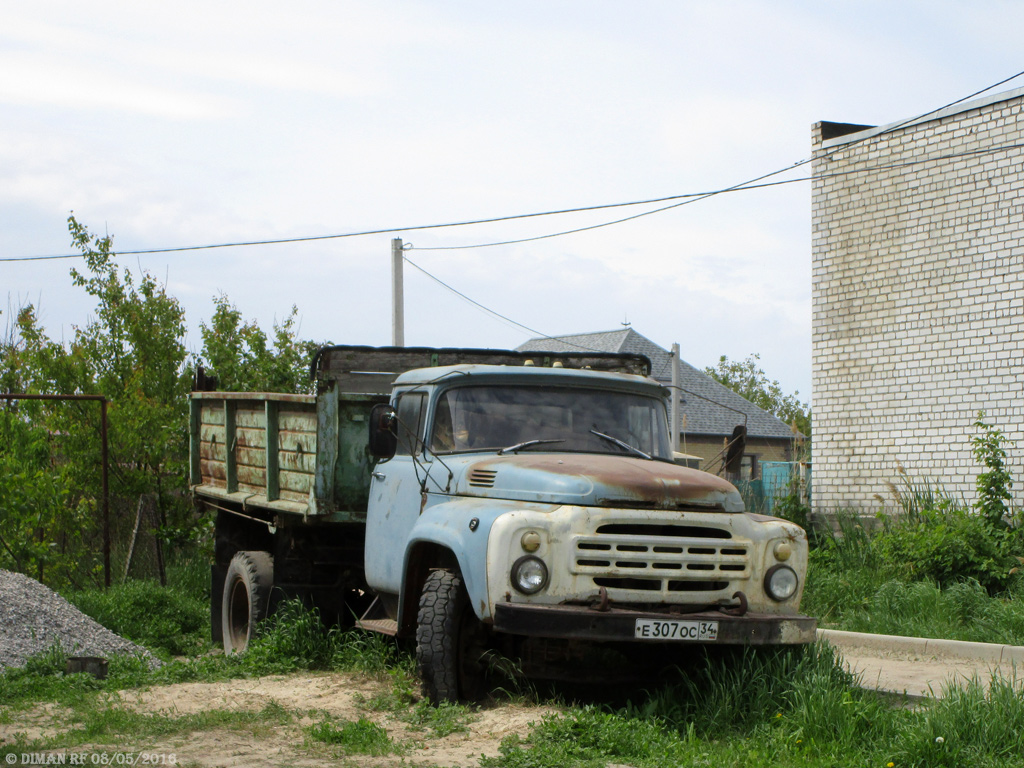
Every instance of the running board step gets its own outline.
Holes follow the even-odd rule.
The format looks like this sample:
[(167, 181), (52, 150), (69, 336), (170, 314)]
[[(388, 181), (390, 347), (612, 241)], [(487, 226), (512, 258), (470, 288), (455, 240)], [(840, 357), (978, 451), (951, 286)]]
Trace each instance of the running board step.
[(397, 635), (398, 628), (398, 624), (396, 620), (388, 619), (361, 619), (356, 621), (355, 626), (358, 628), (383, 634), (391, 636)]
[(355, 627), (391, 636), (396, 636), (398, 629), (397, 621), (389, 618), (379, 595), (378, 595), (360, 618), (355, 623)]

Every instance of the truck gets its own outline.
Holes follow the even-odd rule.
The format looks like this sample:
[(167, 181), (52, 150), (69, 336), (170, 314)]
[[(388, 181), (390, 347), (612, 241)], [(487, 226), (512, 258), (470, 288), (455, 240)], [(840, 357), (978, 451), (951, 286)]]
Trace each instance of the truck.
[(212, 634), (228, 653), (242, 652), (282, 598), (297, 598), (316, 608), (324, 620), (413, 641), (425, 695), (435, 702), (471, 700), (483, 694), (493, 658), (510, 658), (531, 678), (569, 678), (598, 663), (604, 680), (619, 670), (679, 662), (701, 645), (792, 645), (814, 642), (816, 621), (799, 613), (807, 562), (807, 537), (799, 525), (745, 510), (740, 492), (723, 478), (675, 463), (667, 415), (668, 389), (650, 377), (650, 362), (645, 356), (581, 352), (560, 354), (493, 350), (332, 346), (319, 349), (311, 364), (315, 395), (222, 392), (199, 386), (190, 397), (190, 483), (194, 501), (216, 520), (211, 604)]

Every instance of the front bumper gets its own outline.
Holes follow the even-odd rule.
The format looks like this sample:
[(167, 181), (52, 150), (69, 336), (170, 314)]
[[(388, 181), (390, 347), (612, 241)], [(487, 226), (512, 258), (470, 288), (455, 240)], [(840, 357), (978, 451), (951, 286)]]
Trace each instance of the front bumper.
[[(683, 614), (673, 613), (655, 613), (610, 607), (604, 612), (588, 606), (499, 603), (495, 608), (493, 628), (497, 631), (527, 636), (598, 641), (613, 641), (742, 645), (784, 645), (813, 643), (815, 639), (817, 622), (815, 618), (800, 615), (782, 616), (752, 612), (737, 616), (715, 611)], [(670, 639), (649, 636), (637, 637), (637, 621), (715, 623), (714, 640), (691, 639), (684, 633)]]

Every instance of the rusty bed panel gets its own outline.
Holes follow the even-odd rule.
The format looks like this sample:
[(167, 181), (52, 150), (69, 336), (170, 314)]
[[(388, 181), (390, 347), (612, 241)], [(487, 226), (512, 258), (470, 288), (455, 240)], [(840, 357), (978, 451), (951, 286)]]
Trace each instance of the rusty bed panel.
[(387, 401), (387, 395), (366, 395), (341, 391), (335, 386), (322, 384), (318, 396), (250, 393), (194, 392), (190, 402), (190, 471), (194, 493), (274, 510), (329, 517), (340, 522), (364, 520), (370, 481), (371, 464), (366, 450), (368, 413), (375, 403)]
[(243, 502), (304, 511), (314, 483), (317, 445), (317, 413), (315, 397), (240, 393), (195, 393), (192, 403), (192, 466), (193, 482), (200, 494), (221, 496), (233, 499), (240, 495)]

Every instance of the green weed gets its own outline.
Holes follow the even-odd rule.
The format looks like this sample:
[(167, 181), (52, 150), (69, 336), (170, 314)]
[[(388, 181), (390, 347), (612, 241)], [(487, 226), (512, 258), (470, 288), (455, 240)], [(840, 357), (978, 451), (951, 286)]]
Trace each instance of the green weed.
[(440, 738), (458, 732), (468, 732), (468, 724), (475, 719), (475, 715), (470, 708), (464, 705), (445, 702), (433, 707), (428, 700), (421, 700), (414, 706), (408, 709), (400, 718), (409, 725), (413, 731), (428, 731), (432, 738)]
[(354, 721), (342, 721), (338, 723), (328, 718), (315, 725), (307, 728), (307, 733), (312, 740), (339, 747), (343, 754), (362, 754), (376, 756), (398, 753), (402, 751), (401, 747), (394, 742), (384, 728), (364, 718)]
[(356, 701), (369, 710), (374, 711), (397, 712), (406, 711), (420, 699), (418, 691), (419, 685), (415, 678), (405, 668), (394, 668), (387, 671), (386, 676), (389, 683), (383, 691), (368, 699), (358, 695)]
[(889, 580), (875, 589), (866, 603), (846, 610), (831, 622), (838, 628), (853, 631), (921, 637), (936, 637), (965, 641), (1020, 644), (1024, 639), (1024, 587), (1017, 585), (1009, 593), (993, 598), (975, 581), (960, 582), (943, 589), (930, 582), (906, 582)]
[(1012, 499), (1011, 489), (1013, 484), (1012, 476), (1006, 466), (1007, 454), (1005, 446), (1013, 444), (998, 429), (984, 421), (985, 414), (982, 410), (974, 424), (981, 434), (972, 438), (972, 451), (976, 460), (985, 469), (976, 477), (977, 499), (975, 507), (984, 520), (994, 527), (1000, 528), (1006, 525), (1004, 518), (1009, 511), (1009, 504)]
[[(167, 587), (201, 601), (207, 606), (211, 591), (211, 573), (210, 564), (213, 554), (200, 545), (174, 548), (170, 553), (166, 570)], [(206, 523), (212, 526), (212, 520)]]
[(668, 765), (713, 766), (769, 765), (818, 768), (828, 766), (977, 766), (981, 768), (1008, 768), (1019, 765), (1022, 746), (1019, 733), (1024, 732), (1024, 694), (1007, 681), (993, 681), (987, 694), (978, 681), (945, 689), (945, 697), (913, 710), (897, 706), (874, 694), (856, 688), (827, 645), (757, 653), (751, 650), (708, 657), (706, 664), (694, 665), (683, 680), (652, 691), (639, 702), (617, 711), (582, 706), (541, 721), (526, 738), (510, 737), (503, 742), (499, 756), (481, 761), (484, 768), (545, 768), (626, 764), (639, 768)]
[(552, 715), (535, 724), (531, 733), (524, 739), (514, 735), (503, 740), (498, 757), (481, 759), (481, 768), (569, 768), (573, 766), (604, 766), (609, 763), (626, 764), (636, 767), (695, 764), (687, 759), (691, 751), (687, 747), (687, 740), (655, 720), (641, 720), (620, 712), (608, 712), (592, 706), (574, 708), (563, 715)]
[(199, 731), (219, 729), (243, 730), (257, 736), (270, 734), (271, 729), (291, 722), (295, 715), (272, 700), (259, 711), (213, 709), (185, 715), (139, 713), (123, 707), (114, 702), (104, 706), (83, 710), (81, 727), (68, 732), (61, 737), (62, 743), (78, 743), (101, 742), (127, 738), (158, 738), (183, 735)]

